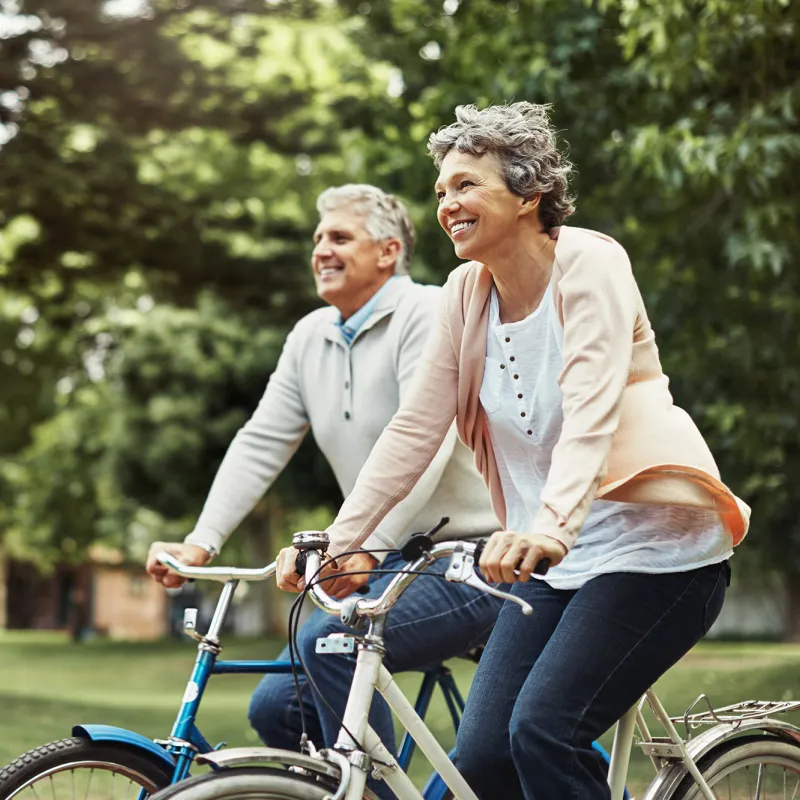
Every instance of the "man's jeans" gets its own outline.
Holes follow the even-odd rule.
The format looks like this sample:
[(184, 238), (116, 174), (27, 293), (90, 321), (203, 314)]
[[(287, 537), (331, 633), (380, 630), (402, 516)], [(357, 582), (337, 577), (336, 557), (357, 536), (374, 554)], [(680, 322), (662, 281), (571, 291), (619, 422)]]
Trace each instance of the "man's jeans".
[[(502, 601), (458, 583), (449, 583), (438, 577), (419, 576), (406, 590), (388, 614), (384, 637), (387, 652), (383, 663), (391, 673), (425, 668), (467, 652), (472, 648), (486, 642), (502, 605)], [(315, 652), (316, 639), (337, 632), (351, 632), (338, 618), (317, 610), (301, 628), (298, 639), (298, 648), (309, 673), (338, 716), (342, 718), (355, 667), (355, 655), (320, 655)], [(270, 675), (264, 677), (252, 697), (249, 716), (252, 726), (267, 745), (284, 749), (297, 749), (301, 733), (299, 710), (292, 675)], [(306, 679), (301, 676), (300, 681), (309, 737), (317, 747), (334, 745), (341, 722), (311, 690)], [(370, 713), (370, 724), (390, 751), (397, 753), (391, 712), (383, 699), (376, 693)], [(381, 594), (394, 575), (376, 574), (370, 577), (368, 598)], [(390, 554), (379, 569), (398, 570), (407, 564), (399, 555)], [(394, 796), (382, 782), (372, 788), (379, 796), (389, 798)], [(426, 573), (443, 572), (448, 562), (440, 561), (428, 569)], [(289, 659), (288, 647), (279, 658)]]
[(556, 590), (537, 580), (514, 585), (512, 592), (532, 604), (534, 615), (525, 618), (516, 604), (504, 605), (473, 680), (457, 739), (457, 766), (481, 800), (602, 800), (610, 797), (605, 766), (591, 744), (620, 718), (654, 682), (703, 637), (720, 613), (730, 572), (726, 562), (687, 572), (664, 574), (615, 573), (596, 577), (576, 591)]

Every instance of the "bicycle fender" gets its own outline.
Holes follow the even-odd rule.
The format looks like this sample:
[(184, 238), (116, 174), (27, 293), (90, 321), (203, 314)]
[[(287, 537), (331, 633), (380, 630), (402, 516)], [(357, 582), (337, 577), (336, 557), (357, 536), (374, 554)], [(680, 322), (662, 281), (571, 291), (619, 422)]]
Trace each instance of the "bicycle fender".
[(174, 757), (165, 749), (141, 734), (122, 728), (101, 724), (90, 724), (86, 725), (77, 725), (72, 728), (72, 736), (87, 738), (94, 742), (111, 742), (120, 743), (157, 757), (172, 769), (175, 765)]
[[(711, 751), (747, 733), (766, 734), (800, 746), (800, 729), (790, 724), (774, 718), (766, 717), (741, 720), (738, 724), (723, 723), (715, 725), (700, 735), (686, 742), (686, 750), (689, 757), (696, 763)], [(671, 797), (688, 771), (682, 760), (676, 759), (672, 763), (658, 773), (643, 795), (642, 800), (664, 800)]]

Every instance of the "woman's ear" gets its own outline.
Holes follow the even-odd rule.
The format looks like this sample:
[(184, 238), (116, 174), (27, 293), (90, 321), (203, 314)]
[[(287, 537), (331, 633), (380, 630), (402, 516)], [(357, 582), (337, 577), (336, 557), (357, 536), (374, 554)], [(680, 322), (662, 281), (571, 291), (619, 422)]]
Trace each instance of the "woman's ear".
[(402, 244), (398, 238), (389, 238), (381, 241), (381, 248), (378, 260), (378, 267), (381, 269), (394, 269), (400, 256), (402, 249)]
[(520, 210), (520, 216), (532, 213), (538, 211), (541, 199), (541, 193), (536, 193), (529, 197), (521, 199)]

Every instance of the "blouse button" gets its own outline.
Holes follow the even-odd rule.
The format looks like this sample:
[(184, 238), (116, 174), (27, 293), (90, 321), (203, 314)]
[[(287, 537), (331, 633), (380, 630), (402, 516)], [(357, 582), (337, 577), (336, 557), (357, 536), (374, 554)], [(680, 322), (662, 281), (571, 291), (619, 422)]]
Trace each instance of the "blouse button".
[(510, 342), (510, 337), (505, 337), (505, 341), (506, 343)]
[(525, 417), (526, 416), (526, 412), (522, 411), (520, 415), (521, 417)]
[(513, 362), (514, 361), (516, 360), (514, 356), (511, 356), (509, 360)]
[(505, 364), (501, 364), (500, 367), (501, 369), (505, 369), (506, 367), (506, 365)]
[(344, 385), (345, 390), (350, 388), (350, 384), (349, 381), (346, 381)]
[(518, 396), (517, 394), (518, 399), (522, 399), (523, 398), (523, 394), (522, 393), (518, 393)]
[(514, 374), (513, 377), (515, 380), (519, 379), (519, 375), (518, 374)]
[(527, 435), (532, 435), (532, 430), (527, 430)]
[(349, 420), (351, 416), (349, 411), (345, 411), (344, 414), (344, 418), (347, 420)]

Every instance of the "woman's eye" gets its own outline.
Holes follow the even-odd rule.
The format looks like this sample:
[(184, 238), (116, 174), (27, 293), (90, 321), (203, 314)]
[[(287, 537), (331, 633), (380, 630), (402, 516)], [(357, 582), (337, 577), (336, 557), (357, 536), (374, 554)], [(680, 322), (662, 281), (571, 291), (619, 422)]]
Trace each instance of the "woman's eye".
[(460, 182), (459, 188), (463, 189), (468, 187), (470, 186), (474, 186), (473, 182), (469, 180), (465, 180)]
[(440, 191), (436, 193), (436, 197), (439, 202), (441, 203), (445, 196), (445, 193)]

